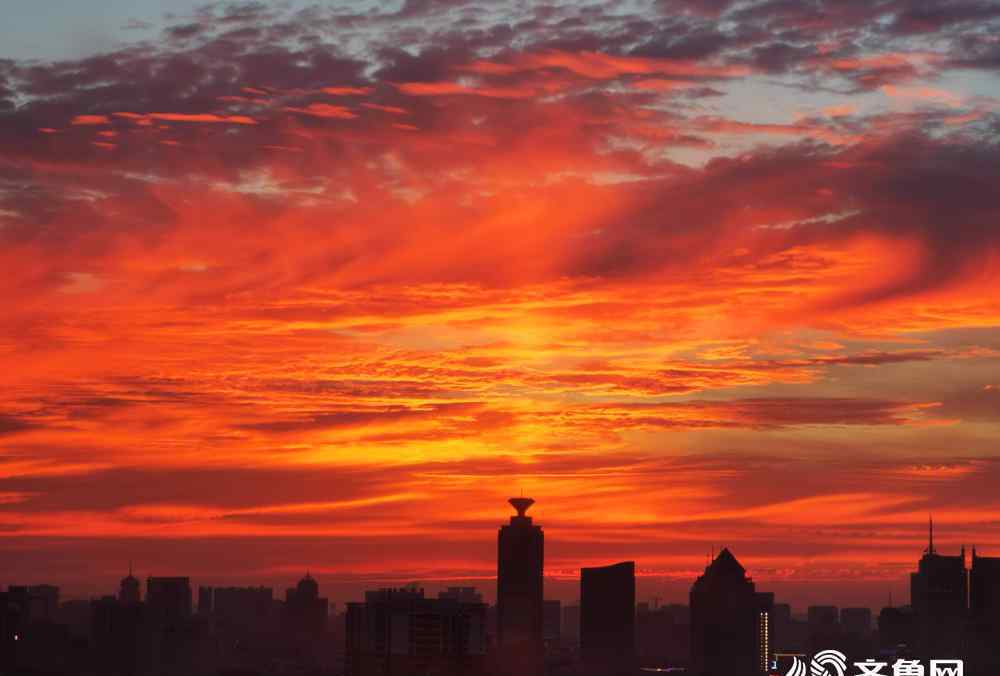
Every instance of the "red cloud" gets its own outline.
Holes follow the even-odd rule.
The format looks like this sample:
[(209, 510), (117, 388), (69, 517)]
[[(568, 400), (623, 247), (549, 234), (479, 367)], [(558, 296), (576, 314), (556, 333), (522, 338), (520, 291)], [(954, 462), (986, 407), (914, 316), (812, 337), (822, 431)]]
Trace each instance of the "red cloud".
[(625, 75), (647, 75), (656, 74), (669, 76), (723, 78), (747, 75), (752, 71), (747, 65), (719, 65), (683, 59), (665, 59), (623, 56), (593, 51), (572, 52), (560, 50), (547, 50), (541, 52), (527, 53), (516, 56), (507, 61), (478, 61), (458, 67), (461, 70), (486, 75), (506, 75), (518, 72), (548, 68), (563, 69), (582, 77), (594, 79), (611, 79)]
[(395, 84), (401, 92), (414, 96), (473, 95), (492, 98), (511, 99), (524, 99), (534, 97), (537, 92), (534, 88), (513, 87), (477, 86), (467, 85), (455, 82), (410, 82)]
[(109, 124), (110, 121), (108, 117), (104, 115), (77, 115), (71, 120), (71, 124), (79, 126), (100, 125)]
[(366, 103), (360, 104), (364, 107), (371, 109), (398, 115), (407, 115), (410, 113), (405, 109), (400, 107), (371, 103)]
[(325, 93), (334, 96), (363, 95), (367, 95), (372, 91), (370, 87), (358, 87), (341, 86), (337, 87), (324, 87), (319, 90)]
[(322, 103), (312, 103), (302, 107), (285, 107), (286, 111), (304, 114), (316, 117), (335, 119), (353, 119), (359, 117), (346, 107)]
[(148, 124), (155, 120), (164, 121), (200, 123), (221, 123), (247, 125), (254, 125), (258, 122), (251, 117), (240, 115), (221, 115), (206, 113), (198, 113), (194, 114), (184, 113), (147, 113), (143, 114), (127, 112), (117, 112), (112, 115), (132, 120), (138, 124)]

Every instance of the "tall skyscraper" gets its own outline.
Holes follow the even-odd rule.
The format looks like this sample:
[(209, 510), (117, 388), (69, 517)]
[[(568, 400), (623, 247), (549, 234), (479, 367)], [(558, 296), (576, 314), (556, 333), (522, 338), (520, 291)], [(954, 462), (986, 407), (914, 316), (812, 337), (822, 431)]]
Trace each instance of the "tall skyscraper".
[(729, 676), (733, 674), (760, 674), (759, 614), (760, 604), (754, 585), (744, 569), (728, 549), (724, 548), (695, 582), (690, 591), (692, 673), (696, 676)]
[(970, 573), (969, 626), (968, 647), (972, 673), (1000, 673), (1000, 654), (997, 650), (997, 646), (1000, 641), (1000, 558), (979, 556), (973, 547)]
[(141, 602), (140, 581), (133, 574), (132, 566), (130, 561), (128, 575), (120, 580), (118, 599), (122, 605), (137, 605)]
[(154, 673), (191, 673), (196, 657), (196, 639), (191, 621), (193, 607), (192, 590), (189, 577), (148, 577), (146, 587), (146, 601), (143, 616), (151, 633), (150, 649), (148, 655), (149, 664), (155, 665)]
[(521, 674), (539, 673), (543, 665), (543, 630), (544, 626), (543, 589), (544, 537), (541, 526), (535, 525), (526, 512), (534, 503), (534, 499), (521, 497), (508, 500), (518, 513), (510, 518), (510, 523), (501, 527), (498, 534), (497, 617), (498, 646), (508, 672)]
[(1000, 558), (979, 556), (973, 547), (970, 574), (970, 612), (973, 618), (989, 619), (1000, 624)]
[(581, 656), (590, 673), (606, 676), (632, 674), (635, 668), (635, 562), (628, 561), (602, 567), (582, 568), (581, 573), (581, 617), (580, 634)]
[(965, 563), (965, 551), (963, 546), (959, 556), (946, 556), (938, 554), (934, 546), (933, 535), (933, 522), (930, 520), (928, 546), (919, 562), (918, 571), (911, 574), (911, 605), (915, 615), (918, 653), (928, 657), (959, 654), (962, 647), (963, 633), (967, 613), (968, 579)]

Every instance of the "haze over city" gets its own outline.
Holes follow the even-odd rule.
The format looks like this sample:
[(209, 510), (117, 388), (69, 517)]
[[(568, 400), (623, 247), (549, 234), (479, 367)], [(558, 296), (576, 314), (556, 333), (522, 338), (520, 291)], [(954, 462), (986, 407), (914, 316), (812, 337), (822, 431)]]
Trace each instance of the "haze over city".
[(611, 4), (407, 0), (401, 3), (143, 2), (5, 2), (0, 40), (0, 585), (58, 583), (64, 598), (89, 598), (114, 591), (132, 559), (138, 575), (188, 575), (198, 584), (287, 584), (309, 571), (333, 602), (357, 599), (362, 590), (417, 581), (430, 590), (473, 584), (491, 601), (497, 569), (496, 534), (512, 495), (533, 495), (546, 533), (546, 597), (575, 601), (581, 567), (635, 560), (637, 598), (682, 601), (709, 558), (729, 547), (760, 585), (798, 608), (824, 602), (880, 609), (891, 594), (904, 601), (934, 513), (938, 550), (956, 555), (962, 545), (1000, 556), (1000, 287), (1000, 39), (1000, 5), (988, 0), (814, 0), (634, 0)]

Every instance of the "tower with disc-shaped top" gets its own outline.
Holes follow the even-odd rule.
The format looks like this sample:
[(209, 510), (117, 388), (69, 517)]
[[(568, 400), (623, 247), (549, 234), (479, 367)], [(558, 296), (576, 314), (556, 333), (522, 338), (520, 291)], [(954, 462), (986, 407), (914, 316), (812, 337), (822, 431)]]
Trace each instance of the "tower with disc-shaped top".
[(498, 646), (509, 673), (528, 674), (540, 673), (543, 667), (543, 582), (544, 536), (541, 526), (535, 525), (526, 513), (535, 501), (527, 497), (517, 497), (508, 500), (518, 514), (510, 517), (510, 523), (499, 528), (498, 539), (497, 613)]

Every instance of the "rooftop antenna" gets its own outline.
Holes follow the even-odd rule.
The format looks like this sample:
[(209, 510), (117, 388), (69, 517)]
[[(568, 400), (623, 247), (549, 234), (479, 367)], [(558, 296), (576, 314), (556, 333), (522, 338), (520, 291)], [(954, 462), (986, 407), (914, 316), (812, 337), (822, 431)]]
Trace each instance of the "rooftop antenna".
[(932, 515), (929, 514), (929, 539), (928, 554), (933, 554), (935, 553), (933, 541), (933, 522)]

